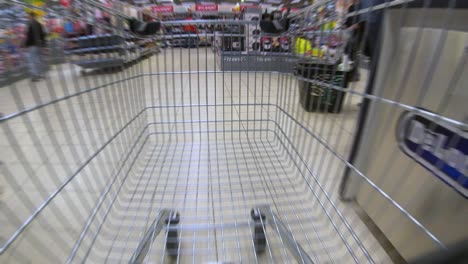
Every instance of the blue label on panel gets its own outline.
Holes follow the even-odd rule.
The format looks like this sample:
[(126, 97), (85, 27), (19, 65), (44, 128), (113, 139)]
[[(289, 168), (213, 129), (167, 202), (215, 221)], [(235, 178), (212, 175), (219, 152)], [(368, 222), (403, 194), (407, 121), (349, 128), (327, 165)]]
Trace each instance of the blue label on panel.
[(400, 118), (397, 128), (397, 138), (402, 151), (427, 169), (466, 198), (468, 198), (468, 178), (467, 174), (468, 168), (468, 144), (467, 133), (460, 129), (439, 121), (410, 112), (405, 112)]

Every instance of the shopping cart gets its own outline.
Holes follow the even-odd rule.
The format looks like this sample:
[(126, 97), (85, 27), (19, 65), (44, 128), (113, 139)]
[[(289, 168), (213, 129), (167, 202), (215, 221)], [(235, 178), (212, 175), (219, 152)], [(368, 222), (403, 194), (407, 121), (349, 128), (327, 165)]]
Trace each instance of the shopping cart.
[[(453, 132), (468, 128), (460, 115), (447, 112), (448, 100), (456, 92), (466, 59), (466, 52), (450, 71), (453, 89), (437, 96), (442, 102), (432, 111), (419, 108), (402, 92), (411, 75), (375, 77), (382, 85), (370, 91), (365, 84), (330, 82), (316, 76), (319, 72), (295, 76), (293, 66), (289, 72), (279, 72), (270, 60), (274, 54), (259, 51), (225, 50), (222, 46), (225, 41), (216, 41), (222, 47), (167, 47), (157, 54), (129, 65), (119, 65), (119, 72), (93, 72), (82, 77), (79, 67), (69, 63), (54, 65), (43, 82), (10, 82), (8, 87), (2, 89), (0, 170), (0, 263), (7, 263), (282, 263), (387, 263), (404, 261), (433, 250), (442, 250), (443, 257), (452, 238), (445, 235), (450, 226), (439, 226), (421, 216), (412, 204), (422, 191), (409, 192), (399, 174), (410, 178), (413, 170), (444, 186), (434, 190), (432, 204), (436, 207), (437, 197), (446, 202), (454, 195), (461, 214), (466, 213), (466, 203), (460, 203), (461, 195), (426, 171), (424, 166), (412, 161), (400, 167), (393, 156), (399, 157), (385, 139), (395, 137), (390, 125), (406, 110), (403, 120), (424, 120), (429, 131), (440, 132), (443, 125)], [(350, 14), (336, 12), (335, 1), (316, 1), (317, 3), (288, 16), (288, 28), (275, 33), (277, 38), (288, 37), (293, 44), (296, 37), (319, 32), (321, 36), (340, 37), (347, 32), (343, 26), (330, 27), (330, 22), (391, 10), (401, 10), (399, 23), (413, 17), (421, 19), (420, 24), (411, 24), (414, 30), (423, 29), (426, 14), (431, 8), (413, 9), (412, 1), (392, 1)], [(169, 33), (146, 36), (135, 35), (123, 28), (127, 15), (125, 6), (118, 1), (110, 8), (91, 0), (77, 1), (83, 11), (98, 9), (114, 17), (111, 24), (91, 24), (128, 41), (139, 39), (161, 44), (175, 37), (214, 39), (245, 36), (247, 44), (250, 30), (232, 33), (230, 27), (258, 26), (258, 21), (233, 20), (201, 21), (163, 21), (161, 27), (180, 27), (202, 23), (216, 30), (174, 36)], [(339, 92), (341, 102), (325, 112), (307, 112), (300, 104), (298, 80)], [(309, 54), (291, 55), (315, 63), (324, 62), (331, 76), (339, 70), (341, 56), (321, 54), (313, 58)], [(447, 22), (428, 57), (432, 56), (426, 76), (435, 74), (450, 23)], [(91, 59), (109, 58), (115, 50), (102, 48), (83, 51)], [(247, 71), (232, 71), (221, 68), (238, 63), (258, 67)], [(457, 11), (454, 3), (443, 9), (445, 19)], [(388, 155), (382, 164), (375, 161), (382, 158), (370, 149), (375, 147)], [(417, 157), (425, 148), (422, 144), (406, 151)], [(399, 52), (388, 58), (390, 67), (395, 70)], [(80, 19), (78, 14), (65, 12), (61, 15), (69, 19)], [(450, 137), (454, 149), (464, 135)], [(466, 238), (466, 228), (457, 231), (457, 239)], [(390, 85), (401, 81), (400, 89), (390, 90)], [(403, 128), (401, 144), (405, 144), (405, 123), (400, 123)], [(344, 49), (345, 42), (335, 47), (339, 55)], [(36, 8), (20, 1), (9, 1), (14, 4)], [(453, 228), (465, 226), (459, 222), (449, 222)], [(224, 51), (231, 58), (220, 63)], [(407, 252), (399, 243), (403, 240), (408, 242)], [(310, 102), (321, 104), (326, 95)], [(459, 219), (460, 213), (453, 213), (449, 219)], [(446, 165), (439, 160), (433, 170)], [(419, 99), (428, 91), (421, 88)], [(316, 14), (328, 14), (325, 20)], [(258, 59), (255, 65), (249, 59)], [(383, 118), (374, 115), (383, 112)]]

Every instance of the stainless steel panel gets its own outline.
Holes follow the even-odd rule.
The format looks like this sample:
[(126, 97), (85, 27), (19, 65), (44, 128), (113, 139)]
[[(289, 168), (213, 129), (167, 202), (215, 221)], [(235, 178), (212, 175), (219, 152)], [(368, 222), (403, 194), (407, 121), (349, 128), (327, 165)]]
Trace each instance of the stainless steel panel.
[[(419, 10), (405, 10), (405, 15), (398, 10), (386, 11), (383, 29), (383, 43), (375, 87), (375, 95), (413, 106), (420, 107), (460, 121), (465, 121), (468, 116), (468, 66), (465, 62), (468, 44), (468, 11), (455, 10), (450, 13), (445, 10), (434, 9), (423, 12)], [(360, 153), (355, 166), (408, 211), (444, 243), (449, 244), (467, 237), (468, 200), (454, 190), (417, 162), (406, 155), (399, 147), (396, 136), (398, 121), (403, 112), (401, 108), (373, 101), (369, 113)], [(437, 248), (433, 241), (412, 223), (396, 208), (366, 185), (360, 185), (355, 176), (347, 186), (348, 196), (355, 197), (357, 201), (403, 257), (408, 260)], [(448, 26), (451, 30), (444, 30)]]

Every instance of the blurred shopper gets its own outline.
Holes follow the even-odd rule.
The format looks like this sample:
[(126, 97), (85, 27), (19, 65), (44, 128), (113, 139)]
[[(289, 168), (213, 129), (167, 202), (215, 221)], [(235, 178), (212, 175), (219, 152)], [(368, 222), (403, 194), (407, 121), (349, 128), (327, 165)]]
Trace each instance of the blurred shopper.
[[(350, 77), (351, 81), (359, 81), (359, 61), (358, 54), (361, 44), (363, 38), (363, 34), (365, 26), (365, 21), (360, 20), (358, 16), (348, 17), (344, 24), (350, 32), (351, 35), (345, 49), (346, 54), (348, 55), (350, 60), (354, 62), (353, 68), (350, 73)], [(359, 5), (359, 0), (351, 0), (351, 4), (348, 9), (348, 13), (352, 13), (352, 12), (356, 11)]]
[(30, 12), (28, 15), (30, 20), (27, 26), (25, 45), (26, 48), (28, 48), (28, 63), (32, 81), (37, 81), (44, 77), (42, 75), (43, 67), (41, 57), (41, 49), (46, 45), (45, 32), (43, 26), (37, 21), (35, 12)]
[(370, 58), (371, 62), (375, 60), (378, 54), (378, 50), (379, 46), (381, 25), (383, 17), (383, 9), (373, 9), (378, 5), (391, 1), (389, 0), (360, 0), (359, 4), (355, 6), (359, 7), (355, 9), (360, 10), (372, 7), (373, 10), (360, 15), (360, 21), (365, 21), (366, 31), (364, 32), (365, 42), (363, 53)]
[[(191, 24), (185, 24), (183, 27), (183, 29), (185, 33), (190, 35), (198, 33), (196, 28), (195, 25)], [(191, 48), (196, 47), (196, 41), (197, 41), (196, 37), (190, 36), (189, 35), (186, 39), (186, 43), (185, 44), (187, 48)], [(185, 20), (189, 21), (193, 21), (194, 20), (192, 14), (190, 13)]]
[[(379, 5), (385, 3), (390, 0), (351, 0), (351, 4), (348, 9), (348, 13), (365, 9), (372, 8), (372, 11), (367, 11), (360, 15), (349, 17), (344, 24), (352, 31), (352, 36), (348, 45), (346, 48), (346, 52), (350, 57), (351, 60), (356, 61), (358, 50), (362, 48), (361, 53), (369, 58), (371, 75), (375, 72), (377, 64), (377, 59), (379, 51), (380, 32), (383, 15), (383, 11), (380, 9), (373, 9)], [(372, 75), (371, 79), (373, 79)]]

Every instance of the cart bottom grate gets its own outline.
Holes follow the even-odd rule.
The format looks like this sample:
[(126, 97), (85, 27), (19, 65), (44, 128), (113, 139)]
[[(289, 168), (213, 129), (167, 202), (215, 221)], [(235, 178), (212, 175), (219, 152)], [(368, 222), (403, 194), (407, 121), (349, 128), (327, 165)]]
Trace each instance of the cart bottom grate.
[[(176, 230), (179, 243), (175, 254), (178, 261), (185, 263), (203, 263), (216, 262), (249, 263), (294, 262), (296, 252), (288, 251), (288, 244), (300, 245), (313, 262), (319, 263), (355, 259), (365, 260), (365, 256), (350, 232), (340, 219), (325, 192), (287, 137), (281, 137), (269, 130), (244, 131), (240, 132), (220, 131), (207, 133), (200, 141), (191, 142), (173, 133), (174, 137), (163, 140), (151, 133), (141, 149), (130, 172), (121, 182), (117, 198), (104, 221), (94, 221), (91, 225), (99, 233), (88, 232), (75, 255), (80, 260), (83, 256), (115, 262), (131, 259), (152, 224), (164, 208), (179, 213), (181, 221), (175, 226), (164, 225), (161, 232), (153, 235), (145, 260), (151, 263), (161, 263), (175, 261), (166, 248), (169, 230)], [(255, 223), (250, 211), (259, 206), (268, 206), (277, 219), (267, 219), (265, 248), (264, 252), (257, 252), (253, 237), (264, 234), (255, 234)], [(281, 235), (278, 228), (280, 224), (288, 231), (291, 242)], [(94, 241), (92, 247), (87, 247), (86, 240)]]

